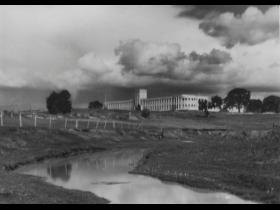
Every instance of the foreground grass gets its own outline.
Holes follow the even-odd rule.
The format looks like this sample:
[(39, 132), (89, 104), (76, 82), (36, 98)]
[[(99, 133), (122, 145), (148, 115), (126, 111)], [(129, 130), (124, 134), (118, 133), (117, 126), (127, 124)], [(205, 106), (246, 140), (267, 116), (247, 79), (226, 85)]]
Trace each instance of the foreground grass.
[(193, 187), (209, 189), (230, 192), (245, 199), (267, 203), (280, 203), (280, 180), (279, 176), (280, 166), (280, 132), (276, 131), (271, 131), (265, 136), (256, 138), (236, 136), (224, 137), (207, 135), (188, 137), (193, 143), (166, 145), (164, 147), (155, 149), (143, 159), (141, 164), (132, 172), (149, 175), (157, 177), (163, 180), (179, 182)]

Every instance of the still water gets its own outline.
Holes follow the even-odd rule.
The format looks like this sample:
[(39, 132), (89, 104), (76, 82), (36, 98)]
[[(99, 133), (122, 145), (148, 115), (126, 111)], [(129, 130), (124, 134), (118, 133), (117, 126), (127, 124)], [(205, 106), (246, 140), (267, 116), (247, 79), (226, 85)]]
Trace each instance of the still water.
[(108, 151), (61, 160), (51, 161), (22, 168), (19, 172), (25, 174), (37, 176), (45, 178), (46, 182), (69, 189), (75, 189), (85, 191), (89, 191), (100, 197), (105, 198), (115, 204), (139, 204), (143, 203), (156, 204), (189, 204), (193, 203), (197, 204), (208, 203), (253, 203), (241, 199), (235, 196), (225, 193), (209, 192), (197, 190), (173, 183), (167, 183), (148, 176), (129, 174), (128, 172), (132, 170), (143, 155), (144, 150), (120, 150), (116, 151)]

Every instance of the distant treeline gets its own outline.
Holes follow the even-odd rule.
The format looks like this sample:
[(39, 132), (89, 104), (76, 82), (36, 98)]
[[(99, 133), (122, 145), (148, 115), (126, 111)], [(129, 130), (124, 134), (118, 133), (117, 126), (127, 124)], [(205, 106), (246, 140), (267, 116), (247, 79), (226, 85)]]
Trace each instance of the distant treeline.
[(206, 112), (208, 112), (208, 109), (218, 109), (221, 111), (228, 111), (228, 109), (236, 108), (239, 112), (243, 109), (247, 112), (259, 113), (266, 112), (270, 112), (279, 113), (280, 111), (280, 97), (272, 95), (267, 97), (263, 99), (263, 101), (259, 99), (251, 99), (251, 92), (248, 90), (241, 88), (236, 88), (232, 90), (231, 90), (224, 99), (222, 97), (218, 96), (212, 96), (211, 101), (201, 100), (199, 102), (199, 110)]
[[(212, 97), (210, 101), (204, 100), (199, 100), (199, 110), (204, 111), (208, 116), (208, 110), (214, 109), (218, 109), (221, 111), (227, 111), (230, 109), (236, 108), (240, 112), (242, 109), (247, 112), (259, 113), (266, 112), (271, 112), (280, 113), (280, 97), (272, 95), (265, 98), (263, 101), (259, 99), (251, 99), (251, 93), (249, 90), (242, 88), (235, 88), (229, 92), (225, 98), (223, 98), (217, 95)], [(60, 92), (55, 92), (54, 90), (46, 100), (47, 106), (49, 113), (54, 114), (60, 114), (58, 113), (65, 114), (70, 113), (72, 110), (71, 94), (67, 90), (63, 90)], [(102, 109), (103, 105), (100, 101), (91, 101), (88, 106), (89, 109)]]

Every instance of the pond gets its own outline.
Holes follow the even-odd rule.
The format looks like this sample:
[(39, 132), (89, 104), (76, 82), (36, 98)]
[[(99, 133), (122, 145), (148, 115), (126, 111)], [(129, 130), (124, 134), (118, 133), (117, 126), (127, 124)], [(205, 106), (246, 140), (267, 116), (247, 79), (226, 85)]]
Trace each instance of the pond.
[(114, 204), (190, 204), (217, 203), (221, 204), (238, 203), (253, 203), (226, 193), (212, 192), (204, 191), (186, 187), (180, 184), (163, 182), (158, 179), (147, 176), (131, 174), (128, 172), (133, 169), (144, 154), (144, 150), (123, 150), (107, 151), (59, 160), (54, 160), (34, 165), (30, 165), (20, 169), (20, 173), (42, 177), (49, 183), (68, 189), (75, 189), (83, 191), (89, 191), (100, 197), (105, 198)]

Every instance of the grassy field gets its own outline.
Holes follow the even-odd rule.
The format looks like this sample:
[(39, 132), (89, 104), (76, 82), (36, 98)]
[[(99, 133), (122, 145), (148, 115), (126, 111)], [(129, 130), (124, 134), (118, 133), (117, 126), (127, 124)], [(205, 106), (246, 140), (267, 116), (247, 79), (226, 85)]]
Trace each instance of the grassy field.
[[(146, 125), (149, 125), (161, 127), (189, 128), (194, 128), (198, 129), (211, 128), (241, 129), (250, 130), (258, 130), (271, 129), (273, 124), (280, 124), (280, 114), (249, 114), (227, 113), (211, 113), (209, 117), (205, 118), (203, 113), (198, 111), (186, 111), (184, 112), (151, 112), (150, 118), (146, 119), (141, 117), (140, 113), (136, 112), (132, 112), (131, 114), (134, 118), (136, 122), (141, 122)], [(113, 111), (102, 110), (98, 111), (90, 111), (91, 115), (101, 119), (125, 120), (129, 120), (129, 116), (128, 112), (124, 111)]]
[[(177, 128), (182, 129), (186, 128), (193, 129), (222, 129), (245, 130), (264, 130), (273, 128), (273, 124), (280, 125), (280, 114), (258, 114), (218, 113), (211, 113), (209, 117), (206, 118), (202, 112), (196, 111), (174, 112), (151, 112), (150, 117), (146, 118), (141, 117), (141, 113), (137, 112), (118, 111), (100, 110), (96, 111), (82, 110), (77, 110), (71, 114), (73, 115), (59, 116), (61, 117), (51, 116), (55, 119), (52, 120), (51, 128), (56, 128), (63, 129), (65, 126), (65, 119), (67, 119), (67, 128), (75, 128), (75, 121), (78, 120), (78, 126), (80, 129), (89, 128), (96, 128), (96, 124), (98, 121), (104, 126), (103, 122), (108, 121), (108, 128), (112, 127), (109, 123), (116, 122), (125, 124), (130, 123), (135, 125), (140, 124), (147, 127), (168, 128)], [(50, 115), (43, 113), (40, 118), (37, 118), (37, 127), (44, 128), (50, 128)], [(4, 118), (4, 126), (11, 127), (19, 127), (19, 117), (17, 116), (11, 118), (8, 114)], [(34, 127), (34, 118), (27, 114), (24, 114), (22, 118), (23, 127)], [(88, 121), (90, 121), (90, 125), (88, 127)]]
[[(0, 203), (107, 203), (107, 201), (90, 193), (62, 189), (45, 183), (37, 177), (19, 175), (14, 170), (21, 166), (47, 159), (58, 158), (75, 155), (119, 148), (144, 148), (148, 151), (146, 156), (139, 164), (133, 173), (145, 174), (165, 180), (179, 182), (194, 187), (230, 192), (244, 198), (259, 202), (272, 203), (280, 203), (280, 181), (279, 177), (280, 165), (280, 132), (278, 128), (272, 129), (272, 124), (279, 122), (279, 115), (231, 115), (223, 113), (212, 114), (209, 118), (204, 118), (201, 113), (196, 112), (180, 113), (152, 113), (149, 119), (143, 119), (135, 113), (137, 120), (148, 125), (166, 128), (164, 139), (159, 137), (159, 133), (149, 129), (124, 129), (120, 128), (110, 129), (90, 130), (82, 132), (62, 129), (4, 127), (0, 128)], [(128, 113), (118, 112), (112, 113), (100, 112), (94, 116), (101, 119), (103, 114), (106, 119), (116, 119), (128, 117)], [(199, 129), (219, 129), (217, 128), (230, 129), (230, 131), (208, 132)], [(182, 128), (196, 128), (197, 132), (182, 131)]]
[(133, 172), (143, 174), (154, 176), (164, 180), (177, 182), (194, 187), (230, 192), (245, 199), (267, 203), (280, 203), (280, 181), (279, 177), (280, 165), (280, 132), (276, 130), (268, 132), (266, 136), (254, 138), (249, 138), (237, 136), (226, 137), (204, 135), (198, 136), (185, 136), (185, 140), (158, 148), (156, 148), (145, 157), (142, 162)]

